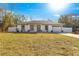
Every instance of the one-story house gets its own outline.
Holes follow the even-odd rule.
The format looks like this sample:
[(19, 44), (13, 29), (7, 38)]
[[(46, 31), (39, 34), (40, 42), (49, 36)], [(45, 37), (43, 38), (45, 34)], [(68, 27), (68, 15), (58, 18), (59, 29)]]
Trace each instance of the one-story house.
[(18, 24), (16, 25), (18, 26), (10, 27), (8, 28), (8, 32), (58, 32), (56, 33), (63, 32), (72, 32), (72, 27), (62, 27), (65, 25), (61, 23), (54, 23), (51, 21), (29, 21), (24, 23), (20, 24), (22, 23)]

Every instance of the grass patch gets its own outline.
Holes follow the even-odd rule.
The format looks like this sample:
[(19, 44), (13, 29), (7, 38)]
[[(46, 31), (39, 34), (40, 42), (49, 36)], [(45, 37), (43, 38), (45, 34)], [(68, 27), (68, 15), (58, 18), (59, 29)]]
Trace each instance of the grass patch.
[(64, 35), (56, 34), (41, 33), (33, 34), (19, 33), (0, 33), (0, 55), (3, 56), (53, 56), (60, 55), (58, 56), (62, 55), (64, 56), (73, 55), (79, 55), (79, 39), (65, 36)]

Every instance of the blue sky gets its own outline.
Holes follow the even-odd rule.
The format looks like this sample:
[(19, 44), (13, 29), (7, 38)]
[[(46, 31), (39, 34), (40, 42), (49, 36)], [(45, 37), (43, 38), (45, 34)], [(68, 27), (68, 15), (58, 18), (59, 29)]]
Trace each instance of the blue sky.
[(52, 9), (50, 8), (48, 3), (16, 3), (14, 4), (10, 3), (8, 4), (0, 4), (0, 8), (4, 8), (5, 9), (14, 11), (15, 13), (24, 14), (26, 16), (31, 16), (33, 20), (45, 20), (50, 19), (54, 21), (57, 21), (59, 17), (59, 15), (70, 14), (79, 14), (79, 3), (71, 3), (66, 6), (66, 7), (65, 9), (65, 5), (63, 10), (61, 9), (63, 11), (56, 11), (55, 13), (54, 9)]

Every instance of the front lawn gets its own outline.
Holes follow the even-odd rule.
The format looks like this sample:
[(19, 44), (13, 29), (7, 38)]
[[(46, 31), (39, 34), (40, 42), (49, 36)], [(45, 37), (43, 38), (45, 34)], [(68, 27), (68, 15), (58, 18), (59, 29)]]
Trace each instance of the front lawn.
[(79, 39), (65, 36), (64, 35), (48, 33), (39, 33), (33, 34), (19, 33), (0, 33), (0, 55), (3, 56), (7, 56), (5, 55), (10, 56), (54, 56), (59, 55), (57, 56), (62, 55), (66, 55), (64, 56), (69, 55), (79, 55)]

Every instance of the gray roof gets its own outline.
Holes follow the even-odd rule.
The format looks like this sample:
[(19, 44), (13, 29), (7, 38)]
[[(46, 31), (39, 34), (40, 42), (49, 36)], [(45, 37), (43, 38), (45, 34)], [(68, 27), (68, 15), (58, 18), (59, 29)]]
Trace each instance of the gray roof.
[(65, 24), (59, 23), (55, 23), (51, 21), (27, 21), (29, 22), (21, 23), (22, 24), (39, 24), (40, 25), (41, 24), (46, 25), (50, 25), (59, 26), (63, 26)]
[(50, 25), (57, 24), (63, 24), (61, 23), (55, 23), (51, 21), (30, 21), (26, 23), (29, 24), (52, 24)]
[(26, 23), (30, 24), (52, 24), (54, 22), (48, 21), (30, 21)]

